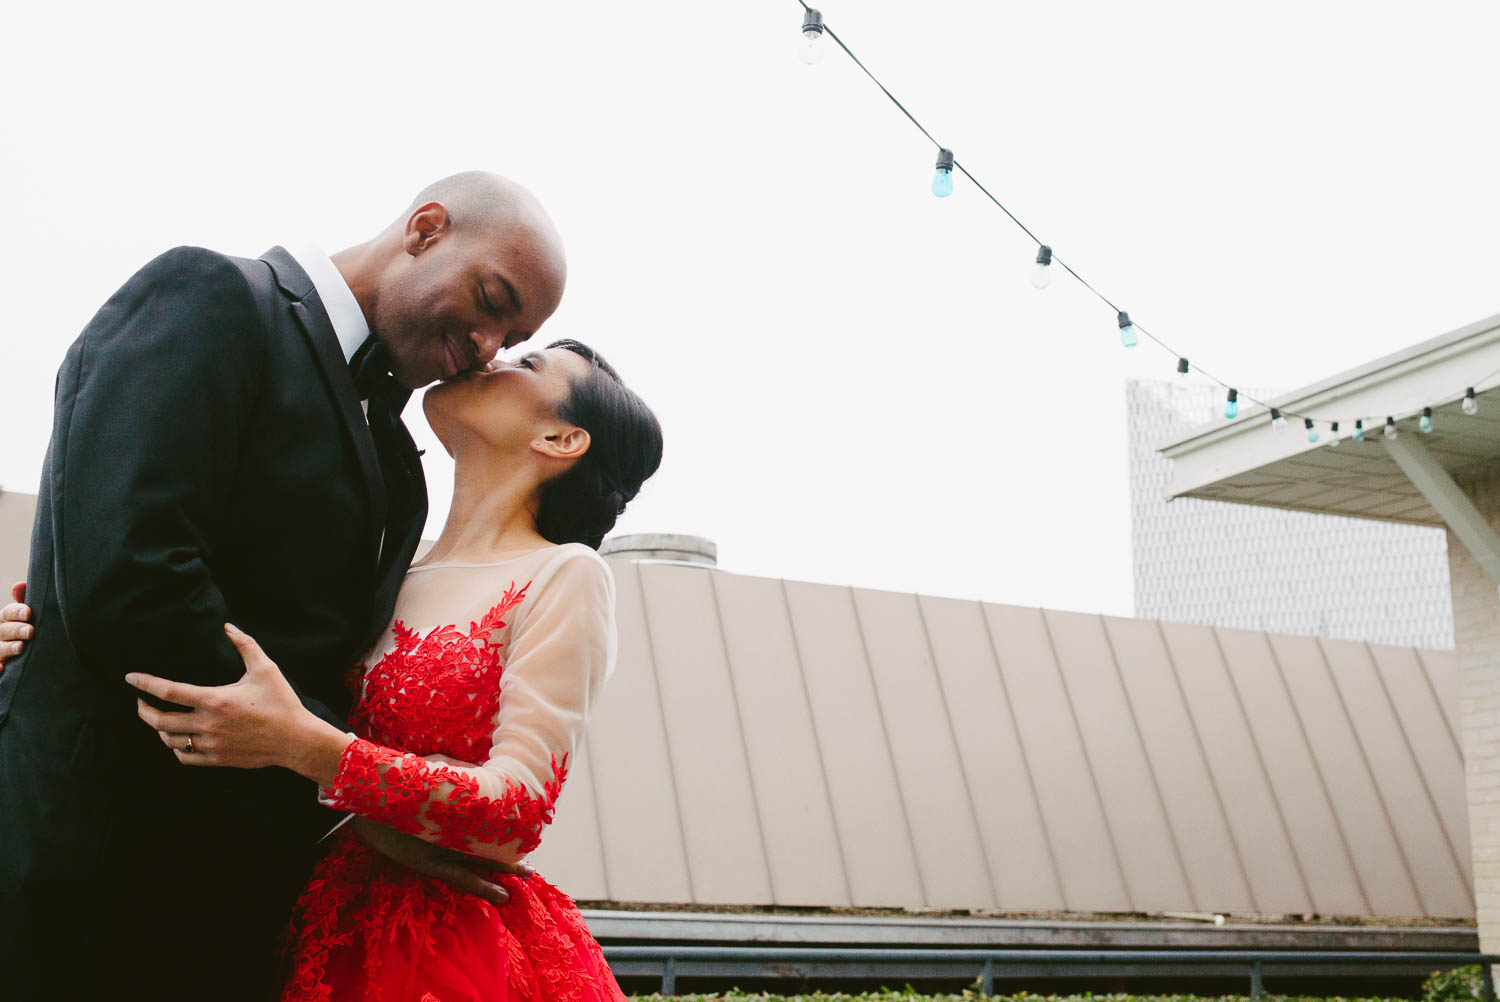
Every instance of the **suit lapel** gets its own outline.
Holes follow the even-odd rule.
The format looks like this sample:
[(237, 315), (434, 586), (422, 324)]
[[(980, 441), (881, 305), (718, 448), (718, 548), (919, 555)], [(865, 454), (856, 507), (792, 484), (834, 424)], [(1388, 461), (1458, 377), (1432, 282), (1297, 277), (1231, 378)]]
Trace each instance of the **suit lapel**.
[(345, 428), (354, 447), (371, 506), (372, 515), (370, 553), (377, 553), (387, 516), (387, 498), (379, 462), (368, 424), (361, 409), (354, 382), (331, 322), (311, 280), (287, 251), (277, 245), (261, 257), (271, 266), (281, 289), (291, 298), (290, 309), (312, 349), (325, 384), (336, 403)]
[[(392, 400), (390, 406), (394, 419), (390, 421), (381, 450), (382, 459), (391, 466), (391, 476), (387, 478), (390, 517), (383, 544), (370, 632), (372, 643), (388, 625), (400, 587), (418, 545), (426, 522), (428, 500), (418, 452), (408, 431), (399, 419), (401, 405), (409, 394), (404, 394), (401, 400)], [(372, 432), (376, 415), (372, 409)]]

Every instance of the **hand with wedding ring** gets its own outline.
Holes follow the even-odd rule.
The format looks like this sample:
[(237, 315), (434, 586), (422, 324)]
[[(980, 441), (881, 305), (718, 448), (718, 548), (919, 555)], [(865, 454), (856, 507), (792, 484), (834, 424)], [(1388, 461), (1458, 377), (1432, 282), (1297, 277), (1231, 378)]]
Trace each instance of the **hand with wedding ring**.
[(247, 768), (283, 766), (326, 786), (332, 785), (342, 753), (353, 738), (307, 710), (283, 674), (250, 636), (226, 623), (225, 631), (247, 665), (243, 679), (230, 685), (207, 687), (179, 683), (138, 672), (126, 675), (126, 683), (165, 701), (187, 707), (187, 712), (161, 712), (138, 698), (137, 715), (157, 732), (162, 741), (184, 765)]

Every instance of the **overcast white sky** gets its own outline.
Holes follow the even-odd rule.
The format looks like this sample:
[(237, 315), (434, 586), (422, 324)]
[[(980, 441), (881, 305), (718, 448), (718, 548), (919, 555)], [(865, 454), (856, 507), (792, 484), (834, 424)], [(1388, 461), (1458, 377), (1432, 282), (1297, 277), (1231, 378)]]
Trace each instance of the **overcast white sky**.
[[(1035, 247), (962, 178), (946, 201), (929, 194), (934, 150), (838, 50), (811, 68), (796, 59), (802, 10), (791, 0), (701, 3), (271, 3), (26, 4), (10, 13), (0, 121), (0, 185), (11, 194), (0, 271), (6, 315), (0, 383), (0, 485), (34, 492), (49, 431), (53, 378), (64, 351), (96, 308), (134, 269), (168, 246), (193, 243), (245, 256), (303, 237), (335, 250), (373, 234), (426, 182), (458, 169), (493, 168), (531, 186), (553, 213), (569, 246), (570, 288), (543, 336), (580, 338), (601, 348), (660, 414), (668, 438), (664, 467), (621, 521), (620, 531), (685, 531), (715, 538), (727, 570), (1128, 615), (1131, 603), (1123, 380), (1172, 375), (1176, 362), (1151, 345), (1120, 349), (1113, 315), (1068, 279), (1039, 294), (1026, 282)], [(1214, 372), (1242, 384), (1292, 388), (1500, 310), (1495, 53), (1500, 4), (1299, 0), (1243, 5), (1105, 0), (1019, 4), (828, 0), (825, 20), (994, 193), (1133, 316)], [(407, 415), (426, 454), (435, 534), (449, 504), (451, 468), (413, 403)]]

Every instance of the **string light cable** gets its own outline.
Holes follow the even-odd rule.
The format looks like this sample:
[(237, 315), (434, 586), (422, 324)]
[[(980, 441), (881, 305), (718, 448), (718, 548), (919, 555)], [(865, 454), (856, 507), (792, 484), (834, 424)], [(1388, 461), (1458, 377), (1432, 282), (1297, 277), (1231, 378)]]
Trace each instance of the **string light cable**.
[[(935, 196), (946, 199), (953, 191), (952, 173), (960, 173), (1037, 245), (1036, 267), (1032, 274), (1032, 285), (1041, 290), (1050, 284), (1052, 264), (1061, 268), (1117, 315), (1123, 347), (1135, 347), (1141, 334), (1177, 360), (1177, 373), (1195, 372), (1228, 391), (1225, 420), (1237, 420), (1240, 398), (1268, 411), (1274, 428), (1283, 428), (1288, 417), (1302, 420), (1312, 443), (1320, 440), (1314, 426), (1323, 424), (1331, 429), (1329, 446), (1336, 446), (1341, 439), (1338, 420), (1278, 408), (1241, 391), (1200, 366), (1130, 317), (1032, 231), (953, 155), (952, 149), (941, 144), (911, 111), (884, 85), (823, 18), (822, 12), (803, 0), (797, 0), (804, 13), (802, 58), (810, 64), (820, 61), (822, 37), (830, 38), (938, 151), (932, 189)], [(1476, 389), (1500, 374), (1500, 369), (1463, 388), (1462, 393), (1441, 399), (1445, 403), (1461, 397), (1464, 414), (1477, 414)], [(1394, 437), (1395, 425), (1393, 415), (1367, 415), (1354, 420), (1354, 440), (1363, 442), (1365, 421), (1383, 422), (1386, 437)], [(1411, 409), (1422, 414), (1420, 426), (1424, 433), (1432, 430), (1432, 406)], [(812, 57), (808, 50), (816, 48), (817, 55)]]

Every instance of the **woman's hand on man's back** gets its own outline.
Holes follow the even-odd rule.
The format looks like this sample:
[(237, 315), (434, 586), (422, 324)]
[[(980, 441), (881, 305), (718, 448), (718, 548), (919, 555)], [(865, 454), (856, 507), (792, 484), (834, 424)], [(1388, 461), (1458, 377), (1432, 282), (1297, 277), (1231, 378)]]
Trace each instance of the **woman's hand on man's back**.
[(11, 591), (13, 601), (0, 609), (0, 670), (3, 670), (4, 664), (21, 653), (25, 644), (32, 636), (34, 628), (29, 622), (32, 610), (25, 604), (26, 582), (15, 583)]

